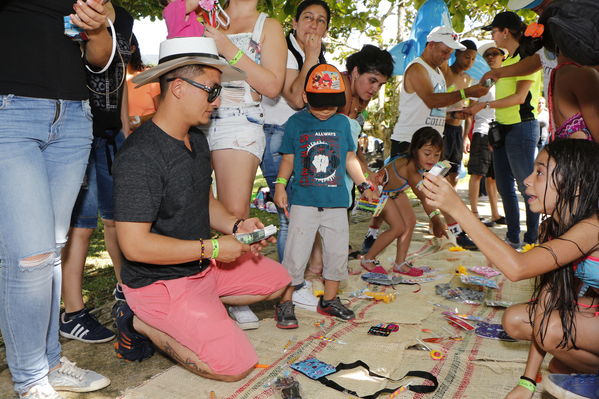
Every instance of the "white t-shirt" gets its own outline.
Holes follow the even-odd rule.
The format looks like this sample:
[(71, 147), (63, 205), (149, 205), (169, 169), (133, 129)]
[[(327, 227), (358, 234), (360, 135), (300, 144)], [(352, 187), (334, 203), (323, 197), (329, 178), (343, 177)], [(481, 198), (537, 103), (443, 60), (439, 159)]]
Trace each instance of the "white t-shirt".
[[(400, 96), (399, 109), (399, 117), (392, 134), (391, 139), (400, 142), (410, 142), (415, 131), (423, 127), (430, 126), (442, 134), (445, 127), (446, 107), (430, 109), (417, 94), (416, 92), (410, 93), (406, 92), (404, 79)], [(443, 74), (440, 69), (434, 69), (430, 66), (419, 56), (407, 66), (406, 71), (412, 64), (417, 63), (421, 64), (427, 71), (435, 93), (446, 93), (446, 82)]]
[[(273, 99), (265, 96), (263, 96), (261, 104), (264, 112), (264, 120), (265, 124), (282, 125), (294, 114), (298, 111), (294, 109), (285, 101), (282, 95), (280, 95)], [(287, 59), (287, 69), (300, 70), (297, 60), (290, 50), (288, 50)], [(305, 61), (305, 54), (299, 46), (294, 36), (290, 34), (290, 40), (291, 42), (302, 57)]]
[[(495, 108), (484, 108), (476, 114), (474, 118), (474, 124), (473, 133), (479, 133), (482, 135), (487, 135), (489, 130), (489, 125), (495, 118)], [(488, 93), (476, 100), (482, 103), (483, 102), (490, 102), (495, 100), (495, 88), (494, 86), (490, 88)]]
[(541, 63), (543, 72), (543, 84), (544, 96), (547, 97), (548, 93), (548, 87), (550, 80), (551, 72), (557, 67), (558, 63), (557, 59), (557, 55), (549, 51), (544, 48), (542, 48), (535, 53), (538, 54), (540, 58)]

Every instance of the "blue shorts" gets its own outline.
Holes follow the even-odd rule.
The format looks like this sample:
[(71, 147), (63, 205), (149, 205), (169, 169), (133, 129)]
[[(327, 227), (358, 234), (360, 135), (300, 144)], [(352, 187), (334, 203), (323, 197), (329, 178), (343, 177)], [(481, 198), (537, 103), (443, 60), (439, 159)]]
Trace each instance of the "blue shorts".
[(116, 152), (122, 145), (125, 139), (123, 132), (112, 130), (105, 130), (105, 137), (94, 137), (84, 180), (83, 184), (79, 192), (73, 211), (71, 219), (71, 227), (84, 228), (90, 228), (92, 229), (97, 227), (97, 218), (99, 213), (102, 219), (113, 220), (113, 203), (112, 199), (113, 183), (113, 179), (110, 170)]

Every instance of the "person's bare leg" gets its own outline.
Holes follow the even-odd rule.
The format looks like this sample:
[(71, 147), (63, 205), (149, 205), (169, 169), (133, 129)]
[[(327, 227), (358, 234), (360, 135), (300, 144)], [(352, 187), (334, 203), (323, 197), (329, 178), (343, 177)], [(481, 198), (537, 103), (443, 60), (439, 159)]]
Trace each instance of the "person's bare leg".
[[(395, 263), (400, 264), (404, 262), (407, 256), (413, 233), (416, 223), (416, 216), (408, 198), (405, 194), (400, 194), (394, 201), (403, 220), (405, 228), (404, 233), (399, 237), (398, 242)], [(402, 271), (408, 271), (409, 267), (405, 265), (401, 267)]]
[(456, 185), (457, 187), (458, 173), (456, 172), (451, 172), (446, 175), (446, 178), (455, 190)]
[(384, 219), (389, 225), (389, 229), (379, 235), (369, 251), (364, 255), (363, 259), (370, 260), (374, 259), (390, 244), (404, 233), (405, 229), (405, 224), (403, 219), (397, 206), (393, 200), (387, 202), (387, 204), (383, 210), (382, 215)]
[(123, 261), (123, 255), (118, 244), (116, 232), (115, 224), (113, 220), (106, 219), (102, 219), (104, 227), (104, 235), (105, 245), (113, 264), (115, 275), (118, 283), (122, 285), (121, 276), (121, 268)]
[(324, 289), (323, 300), (327, 301), (335, 299), (337, 296), (340, 283), (339, 281), (327, 280), (326, 278), (324, 281)]
[(167, 355), (177, 362), (186, 369), (197, 375), (210, 379), (228, 382), (238, 381), (246, 377), (253, 369), (253, 367), (238, 375), (221, 375), (214, 373), (210, 367), (206, 363), (202, 362), (194, 352), (167, 334), (150, 326), (142, 321), (138, 317), (133, 317), (133, 327), (137, 332), (146, 336), (161, 350)]
[(321, 276), (323, 269), (323, 258), (322, 239), (319, 233), (317, 231), (315, 238), (314, 244), (313, 245), (308, 263), (308, 270), (312, 275), (316, 275)]
[(469, 186), (469, 194), (470, 206), (472, 213), (478, 216), (478, 200), (480, 189), (480, 183), (482, 176), (472, 174), (474, 175), (470, 175)]
[(247, 218), (249, 215), (249, 203), (256, 173), (260, 160), (249, 152), (241, 150), (224, 149), (211, 152), (212, 162), (214, 167), (218, 198), (220, 202), (224, 205), (226, 209), (238, 218)]
[(76, 312), (84, 308), (82, 293), (83, 272), (88, 252), (90, 239), (94, 229), (73, 227), (70, 230), (67, 243), (62, 250), (62, 297), (66, 313)]
[(487, 178), (485, 182), (489, 199), (491, 210), (491, 221), (495, 221), (501, 217), (498, 210), (498, 192), (495, 179), (491, 178)]

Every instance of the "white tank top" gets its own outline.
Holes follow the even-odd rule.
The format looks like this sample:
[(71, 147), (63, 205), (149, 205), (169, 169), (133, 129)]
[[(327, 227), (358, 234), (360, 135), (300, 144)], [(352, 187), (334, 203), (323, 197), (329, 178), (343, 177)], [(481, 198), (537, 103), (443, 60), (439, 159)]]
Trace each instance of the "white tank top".
[[(418, 129), (426, 126), (430, 126), (442, 134), (444, 129), (446, 113), (446, 108), (438, 108), (430, 109), (415, 92), (409, 94), (405, 88), (405, 78), (402, 84), (402, 91), (400, 96), (399, 111), (399, 117), (392, 134), (391, 139), (399, 142), (404, 141), (410, 142), (413, 134)], [(419, 56), (407, 66), (406, 71), (413, 63), (418, 63), (424, 67), (428, 73), (433, 89), (435, 93), (446, 93), (446, 83), (443, 73), (438, 68), (435, 70), (430, 66)]]
[[(260, 40), (262, 34), (264, 23), (267, 17), (265, 13), (260, 14), (254, 26), (253, 32), (240, 33), (227, 35), (229, 39), (251, 59), (260, 64), (261, 47)], [(234, 107), (256, 105), (261, 101), (255, 101), (252, 97), (252, 91), (256, 91), (244, 80), (240, 81), (232, 81), (223, 83), (223, 88), (221, 94), (221, 107)]]

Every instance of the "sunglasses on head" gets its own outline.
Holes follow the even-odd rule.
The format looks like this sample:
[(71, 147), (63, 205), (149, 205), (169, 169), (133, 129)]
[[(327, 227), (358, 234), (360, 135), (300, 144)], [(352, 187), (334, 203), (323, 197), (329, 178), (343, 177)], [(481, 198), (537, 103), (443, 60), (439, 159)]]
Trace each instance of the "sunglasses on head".
[(214, 102), (220, 94), (222, 86), (216, 83), (212, 88), (184, 77), (174, 77), (166, 80), (168, 83), (177, 79), (180, 79), (208, 93), (207, 101), (210, 103)]

